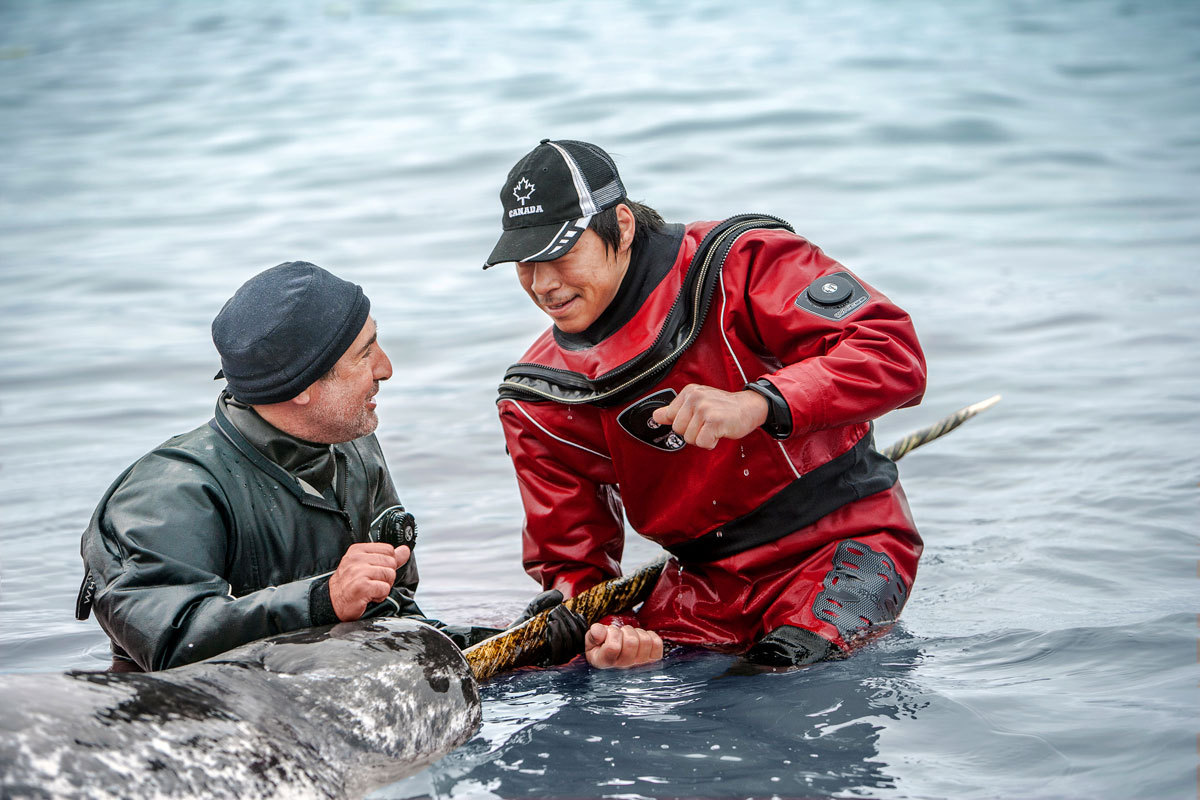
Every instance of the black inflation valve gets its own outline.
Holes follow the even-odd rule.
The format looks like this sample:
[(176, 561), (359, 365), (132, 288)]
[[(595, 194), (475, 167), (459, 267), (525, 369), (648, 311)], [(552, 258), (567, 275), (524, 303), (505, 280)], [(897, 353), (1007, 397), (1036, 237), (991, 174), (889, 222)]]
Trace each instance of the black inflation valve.
[(417, 536), (417, 528), (414, 516), (400, 507), (395, 507), (385, 512), (379, 521), (378, 541), (397, 547), (405, 545), (411, 548), (415, 548)]

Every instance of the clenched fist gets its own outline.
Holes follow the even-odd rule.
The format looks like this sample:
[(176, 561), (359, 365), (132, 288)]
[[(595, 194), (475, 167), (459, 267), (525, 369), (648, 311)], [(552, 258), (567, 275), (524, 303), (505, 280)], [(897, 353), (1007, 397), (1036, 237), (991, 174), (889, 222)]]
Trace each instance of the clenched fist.
[(740, 439), (765, 423), (768, 412), (767, 399), (756, 392), (748, 390), (729, 392), (704, 385), (688, 384), (670, 404), (653, 412), (653, 419), (660, 424), (668, 425), (688, 443), (706, 449), (714, 449), (720, 439)]
[(659, 660), (663, 658), (663, 641), (657, 633), (634, 627), (626, 626), (619, 627), (614, 625), (606, 626), (595, 622), (588, 630), (585, 639), (585, 657), (591, 666), (602, 669), (620, 667), (628, 667)]
[(359, 619), (370, 603), (382, 601), (388, 596), (396, 578), (396, 571), (407, 563), (411, 555), (411, 549), (407, 546), (393, 547), (383, 542), (354, 543), (346, 552), (329, 581), (330, 598), (335, 613), (340, 621), (350, 621)]

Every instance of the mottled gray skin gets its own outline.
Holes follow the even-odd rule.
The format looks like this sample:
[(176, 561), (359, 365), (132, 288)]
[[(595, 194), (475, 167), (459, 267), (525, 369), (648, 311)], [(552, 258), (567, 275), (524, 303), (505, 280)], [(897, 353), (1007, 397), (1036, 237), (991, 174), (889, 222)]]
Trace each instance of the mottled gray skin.
[(221, 798), (292, 797), (338, 798), (359, 796), (418, 770), (465, 742), (481, 724), (478, 688), (460, 651), (447, 637), (427, 625), (406, 619), (386, 618), (302, 631), (253, 642), (207, 661), (156, 673), (0, 674), (0, 796), (7, 798), (77, 797), (104, 798), (199, 796)]

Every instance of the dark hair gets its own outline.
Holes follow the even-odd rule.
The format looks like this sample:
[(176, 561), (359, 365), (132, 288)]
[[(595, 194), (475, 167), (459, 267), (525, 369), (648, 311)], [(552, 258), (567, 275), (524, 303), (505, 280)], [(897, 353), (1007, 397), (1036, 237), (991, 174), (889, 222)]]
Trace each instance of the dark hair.
[[(650, 231), (660, 231), (666, 226), (662, 216), (654, 209), (640, 203), (626, 199), (617, 205), (626, 205), (634, 215), (635, 229), (631, 252), (635, 252), (640, 249)], [(620, 229), (615, 206), (593, 216), (588, 227), (596, 233), (604, 244), (607, 251), (615, 252), (619, 250), (620, 242)]]

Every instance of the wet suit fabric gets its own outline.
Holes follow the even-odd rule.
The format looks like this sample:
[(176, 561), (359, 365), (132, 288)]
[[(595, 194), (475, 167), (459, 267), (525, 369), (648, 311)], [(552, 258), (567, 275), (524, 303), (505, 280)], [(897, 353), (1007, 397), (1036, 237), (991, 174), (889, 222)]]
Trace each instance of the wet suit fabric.
[[(82, 538), (81, 552), (92, 579), (91, 600), (96, 617), (113, 642), (115, 655), (125, 654), (146, 671), (198, 661), (265, 636), (338, 621), (328, 597), (328, 578), (352, 543), (368, 541), (371, 521), (399, 500), (377, 440), (373, 435), (329, 447), (293, 440), (223, 394), (210, 423), (168, 440), (127, 469), (106, 492)], [(420, 615), (413, 597), (419, 577), (414, 559), (400, 570), (389, 600), (371, 607), (366, 615)], [(307, 476), (304, 483), (263, 452)]]
[[(924, 358), (908, 314), (802, 237), (787, 230), (755, 230), (740, 235), (724, 260), (700, 334), (663, 373), (617, 403), (573, 403), (502, 390), (498, 408), (524, 505), (523, 557), (526, 571), (543, 585), (571, 596), (620, 573), (625, 518), (635, 531), (677, 553), (638, 613), (638, 622), (677, 643), (745, 647), (782, 625), (813, 631), (841, 648), (863, 628), (894, 619), (911, 587), (923, 546), (892, 465), (871, 447), (871, 421), (889, 410), (918, 403), (926, 385)], [(655, 345), (686, 281), (690, 261), (713, 222), (653, 232), (646, 246), (633, 256), (630, 271), (661, 276), (631, 305), (624, 284), (598, 334), (567, 336), (550, 328), (509, 373), (526, 363), (598, 382)], [(780, 440), (761, 429), (707, 451), (647, 428), (637, 403), (669, 398), (693, 382), (734, 392), (764, 378), (788, 404), (791, 434)], [(851, 570), (860, 615), (841, 615), (825, 579), (837, 570)], [(839, 545), (857, 542), (859, 568), (839, 563)], [(857, 571), (882, 564), (871, 582), (858, 586)], [(820, 505), (826, 490), (838, 494), (832, 508)], [(820, 304), (826, 291), (841, 305)], [(725, 528), (740, 544), (725, 545)]]

